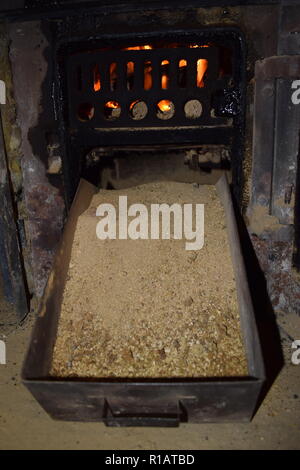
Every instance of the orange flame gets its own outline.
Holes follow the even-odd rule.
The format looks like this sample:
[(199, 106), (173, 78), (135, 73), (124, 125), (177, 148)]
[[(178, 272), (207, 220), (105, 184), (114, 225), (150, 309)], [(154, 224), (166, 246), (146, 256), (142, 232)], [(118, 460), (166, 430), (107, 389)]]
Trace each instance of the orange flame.
[(160, 110), (160, 111), (165, 112), (169, 112), (171, 109), (171, 101), (169, 100), (161, 100), (158, 104), (158, 106)]
[(144, 64), (144, 89), (147, 90), (148, 90), (152, 88), (152, 65), (150, 61), (146, 61)]
[(190, 43), (189, 48), (206, 48), (210, 46), (208, 45), (203, 45), (191, 44)]
[(131, 62), (127, 62), (127, 76), (129, 76), (133, 74), (134, 72), (134, 62), (130, 61)]
[(130, 110), (131, 112), (134, 107), (139, 101), (140, 100), (136, 100), (130, 104), (130, 108), (129, 108)]
[[(151, 75), (152, 70), (151, 61), (146, 61), (144, 67), (144, 90), (148, 90), (152, 88), (152, 73)], [(128, 51), (143, 50), (149, 50), (153, 49), (153, 45), (141, 45), (139, 46), (131, 46), (121, 49), (124, 50)], [(127, 65), (127, 76), (128, 78), (132, 76), (134, 72), (134, 63), (132, 62), (128, 62)]]
[(94, 91), (96, 91), (96, 92), (100, 90), (101, 88), (101, 83), (99, 78), (95, 83), (94, 81)]
[(162, 74), (162, 78), (161, 81), (162, 81), (161, 85), (162, 89), (167, 89), (168, 87), (168, 76), (164, 74), (163, 76)]
[(140, 46), (132, 46), (121, 49), (124, 50), (128, 50), (126, 51), (133, 50), (149, 50), (153, 49), (152, 45), (144, 45)]
[[(197, 87), (204, 87), (203, 77), (208, 67), (208, 61), (205, 59), (199, 59), (197, 62)], [(152, 88), (152, 63), (148, 59), (144, 64), (144, 89), (148, 90)], [(110, 76), (110, 87), (112, 91), (116, 88), (117, 76), (117, 64), (115, 62), (110, 64), (109, 70)], [(98, 65), (95, 65), (93, 72), (93, 88), (95, 92), (99, 91), (102, 86), (99, 69)], [(134, 62), (130, 61), (126, 63), (127, 71), (127, 88), (131, 90), (132, 86), (131, 80), (134, 74)], [(153, 46), (149, 44), (145, 44), (147, 45), (131, 46), (121, 49), (127, 51), (148, 50), (152, 50)], [(168, 89), (169, 79), (169, 74), (164, 70), (161, 76), (161, 89)], [(188, 48), (206, 48), (210, 46), (208, 45), (189, 44)], [(187, 60), (181, 59), (179, 62), (179, 68), (181, 69), (187, 67)], [(161, 66), (169, 65), (169, 60), (161, 60)], [(171, 47), (180, 47), (176, 44), (168, 46)], [(169, 101), (167, 100), (162, 100), (162, 102)]]
[[(169, 82), (168, 67), (166, 68), (168, 69), (163, 69), (163, 70), (161, 78), (161, 88), (164, 89), (168, 89)], [(170, 60), (162, 60), (161, 62), (161, 66), (168, 66), (170, 62), (168, 61)]]
[(100, 74), (99, 67), (98, 65), (95, 65), (93, 73), (94, 73), (94, 91), (96, 92), (100, 90), (101, 88)]
[(114, 101), (110, 101), (106, 103), (105, 106), (106, 108), (110, 108), (115, 109), (119, 108), (119, 106), (118, 102)]
[(203, 78), (206, 71), (208, 67), (208, 61), (205, 59), (199, 59), (197, 62), (197, 87), (204, 87), (204, 83)]

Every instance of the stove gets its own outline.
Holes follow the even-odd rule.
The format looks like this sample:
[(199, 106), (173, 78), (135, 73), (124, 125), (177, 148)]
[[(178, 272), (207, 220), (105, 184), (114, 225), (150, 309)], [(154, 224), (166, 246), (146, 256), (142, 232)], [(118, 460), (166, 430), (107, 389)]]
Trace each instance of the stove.
[(257, 257), (260, 273), (264, 274), (273, 310), (300, 311), (300, 292), (298, 276), (300, 264), (299, 223), (299, 175), (297, 164), (299, 154), (300, 60), (298, 55), (300, 10), (296, 1), (229, 1), (225, 8), (220, 1), (159, 2), (155, 1), (59, 1), (19, 0), (2, 3), (0, 9), (1, 89), (6, 103), (1, 105), (2, 134), (1, 140), (1, 193), (5, 201), (1, 226), (1, 288), (7, 300), (13, 305), (18, 318), (22, 318), (42, 295), (58, 242), (80, 178), (105, 188), (124, 188), (134, 184), (163, 179), (194, 182), (213, 181), (218, 172), (227, 172), (238, 212), (243, 215), (252, 248), (246, 250), (250, 259), (249, 275), (254, 295), (256, 291), (256, 274), (251, 273), (253, 257)]

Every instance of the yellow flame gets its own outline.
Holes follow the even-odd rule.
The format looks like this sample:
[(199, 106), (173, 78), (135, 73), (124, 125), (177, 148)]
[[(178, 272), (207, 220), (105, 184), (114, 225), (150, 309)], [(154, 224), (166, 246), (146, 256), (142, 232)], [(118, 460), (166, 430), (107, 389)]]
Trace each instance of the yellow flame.
[(171, 109), (171, 101), (169, 100), (161, 100), (158, 104), (159, 109), (163, 112), (169, 112)]
[(147, 90), (148, 90), (152, 88), (152, 65), (150, 61), (146, 61), (144, 64), (144, 89)]
[[(161, 78), (161, 88), (163, 89), (167, 89), (168, 87), (169, 81), (169, 77), (167, 71), (168, 70), (163, 70)], [(168, 61), (170, 60), (162, 60), (161, 62), (161, 66), (168, 66), (170, 62)]]
[(107, 108), (109, 108), (116, 109), (120, 107), (118, 102), (114, 101), (110, 101), (106, 103), (105, 106)]
[(101, 88), (101, 83), (99, 78), (98, 80), (94, 82), (94, 91), (99, 91)]
[(205, 59), (199, 59), (197, 62), (197, 87), (204, 87), (204, 83), (203, 78), (206, 71), (208, 67), (208, 61)]
[(100, 74), (98, 65), (95, 65), (94, 70), (94, 91), (99, 91), (101, 88)]
[(188, 46), (190, 47), (188, 48), (206, 48), (210, 46), (208, 45), (202, 45), (192, 44)]
[(126, 51), (133, 50), (149, 50), (153, 49), (152, 45), (143, 45), (141, 46), (132, 46), (124, 48), (122, 49), (124, 50), (128, 50)]

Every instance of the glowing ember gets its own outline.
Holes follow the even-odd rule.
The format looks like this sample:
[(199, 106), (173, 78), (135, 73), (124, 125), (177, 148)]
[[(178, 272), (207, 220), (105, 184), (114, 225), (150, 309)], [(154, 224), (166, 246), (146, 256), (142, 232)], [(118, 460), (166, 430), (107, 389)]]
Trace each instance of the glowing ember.
[(115, 109), (119, 108), (119, 103), (115, 101), (110, 101), (106, 103), (105, 106), (106, 108), (110, 108)]
[(94, 91), (99, 91), (101, 88), (101, 83), (99, 78), (95, 83), (94, 81)]
[(162, 74), (162, 81), (161, 85), (162, 89), (167, 89), (168, 87), (168, 76), (164, 74), (163, 76)]
[(140, 46), (132, 46), (125, 48), (121, 49), (124, 50), (149, 50), (153, 49), (152, 45), (144, 45)]
[(94, 86), (93, 84), (94, 90), (95, 92), (99, 91), (101, 88), (100, 73), (98, 65), (95, 65), (94, 70)]
[(109, 120), (114, 120), (118, 118), (121, 114), (121, 107), (119, 103), (115, 101), (107, 101), (109, 102), (105, 103), (104, 112), (105, 117)]
[(171, 109), (171, 101), (169, 100), (161, 100), (158, 104), (158, 106), (160, 110), (160, 111), (165, 113), (170, 111)]
[(132, 110), (135, 106), (138, 102), (139, 104), (139, 100), (137, 100), (133, 102), (130, 104), (130, 111), (132, 111)]
[[(169, 88), (170, 75), (169, 70), (170, 60), (165, 59), (160, 62), (161, 70), (161, 88), (165, 90)], [(153, 71), (153, 66), (151, 60), (145, 60), (144, 65), (144, 90), (150, 90), (153, 85), (153, 79), (152, 75)], [(208, 66), (208, 61), (205, 59), (197, 59), (197, 87), (204, 87), (204, 76)], [(127, 89), (132, 90), (134, 86), (135, 63), (130, 61), (125, 64), (126, 70), (126, 75)], [(187, 86), (187, 60), (181, 58), (178, 62), (180, 73), (178, 79), (179, 86), (183, 87)], [(112, 91), (116, 90), (118, 77), (117, 64), (118, 63), (114, 62), (109, 65), (110, 84), (110, 88)], [(101, 79), (98, 65), (95, 65), (93, 71), (93, 88), (95, 92), (101, 91), (103, 84)], [(149, 44), (144, 45), (131, 46), (121, 49), (127, 51), (151, 50), (155, 47)], [(170, 107), (167, 100), (162, 100), (159, 109), (162, 111), (169, 111)], [(188, 48), (205, 48), (210, 47), (209, 45), (189, 44)], [(182, 46), (179, 44), (170, 44), (168, 47), (174, 48)], [(116, 102), (108, 102), (112, 104)], [(113, 108), (113, 104), (112, 106), (106, 106)]]
[(151, 61), (145, 61), (144, 66), (144, 89), (147, 90), (151, 89), (152, 87), (152, 66)]
[(134, 73), (134, 62), (131, 61), (127, 63), (127, 75), (129, 76)]
[(197, 87), (204, 87), (204, 83), (203, 78), (206, 71), (208, 67), (208, 61), (205, 59), (199, 59), (197, 62)]
[(170, 60), (163, 60), (162, 62), (161, 60), (161, 65), (163, 68), (161, 78), (161, 88), (164, 89), (168, 89), (169, 83), (169, 76), (168, 71), (169, 67), (168, 67), (170, 62), (168, 61)]
[(206, 48), (210, 46), (208, 45), (203, 45), (191, 44), (193, 45), (189, 45), (189, 48)]

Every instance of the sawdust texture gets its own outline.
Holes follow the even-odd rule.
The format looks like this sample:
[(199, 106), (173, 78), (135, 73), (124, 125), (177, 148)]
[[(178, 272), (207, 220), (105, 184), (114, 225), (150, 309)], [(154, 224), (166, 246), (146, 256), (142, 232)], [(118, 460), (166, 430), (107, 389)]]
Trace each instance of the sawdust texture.
[[(188, 184), (167, 182), (163, 183), (148, 184), (122, 191), (101, 190), (94, 197), (88, 210), (78, 218), (67, 280), (64, 293), (52, 363), (51, 375), (65, 377), (100, 377), (149, 378), (247, 376), (247, 364), (241, 336), (235, 282), (228, 241), (224, 211), (214, 186), (199, 186)], [(96, 236), (96, 225), (99, 220), (94, 214), (99, 203), (109, 202), (118, 207), (119, 195), (128, 195), (128, 206), (134, 203), (144, 203), (150, 209), (151, 203), (205, 203), (205, 246), (199, 251), (185, 251), (185, 240), (99, 240)]]

